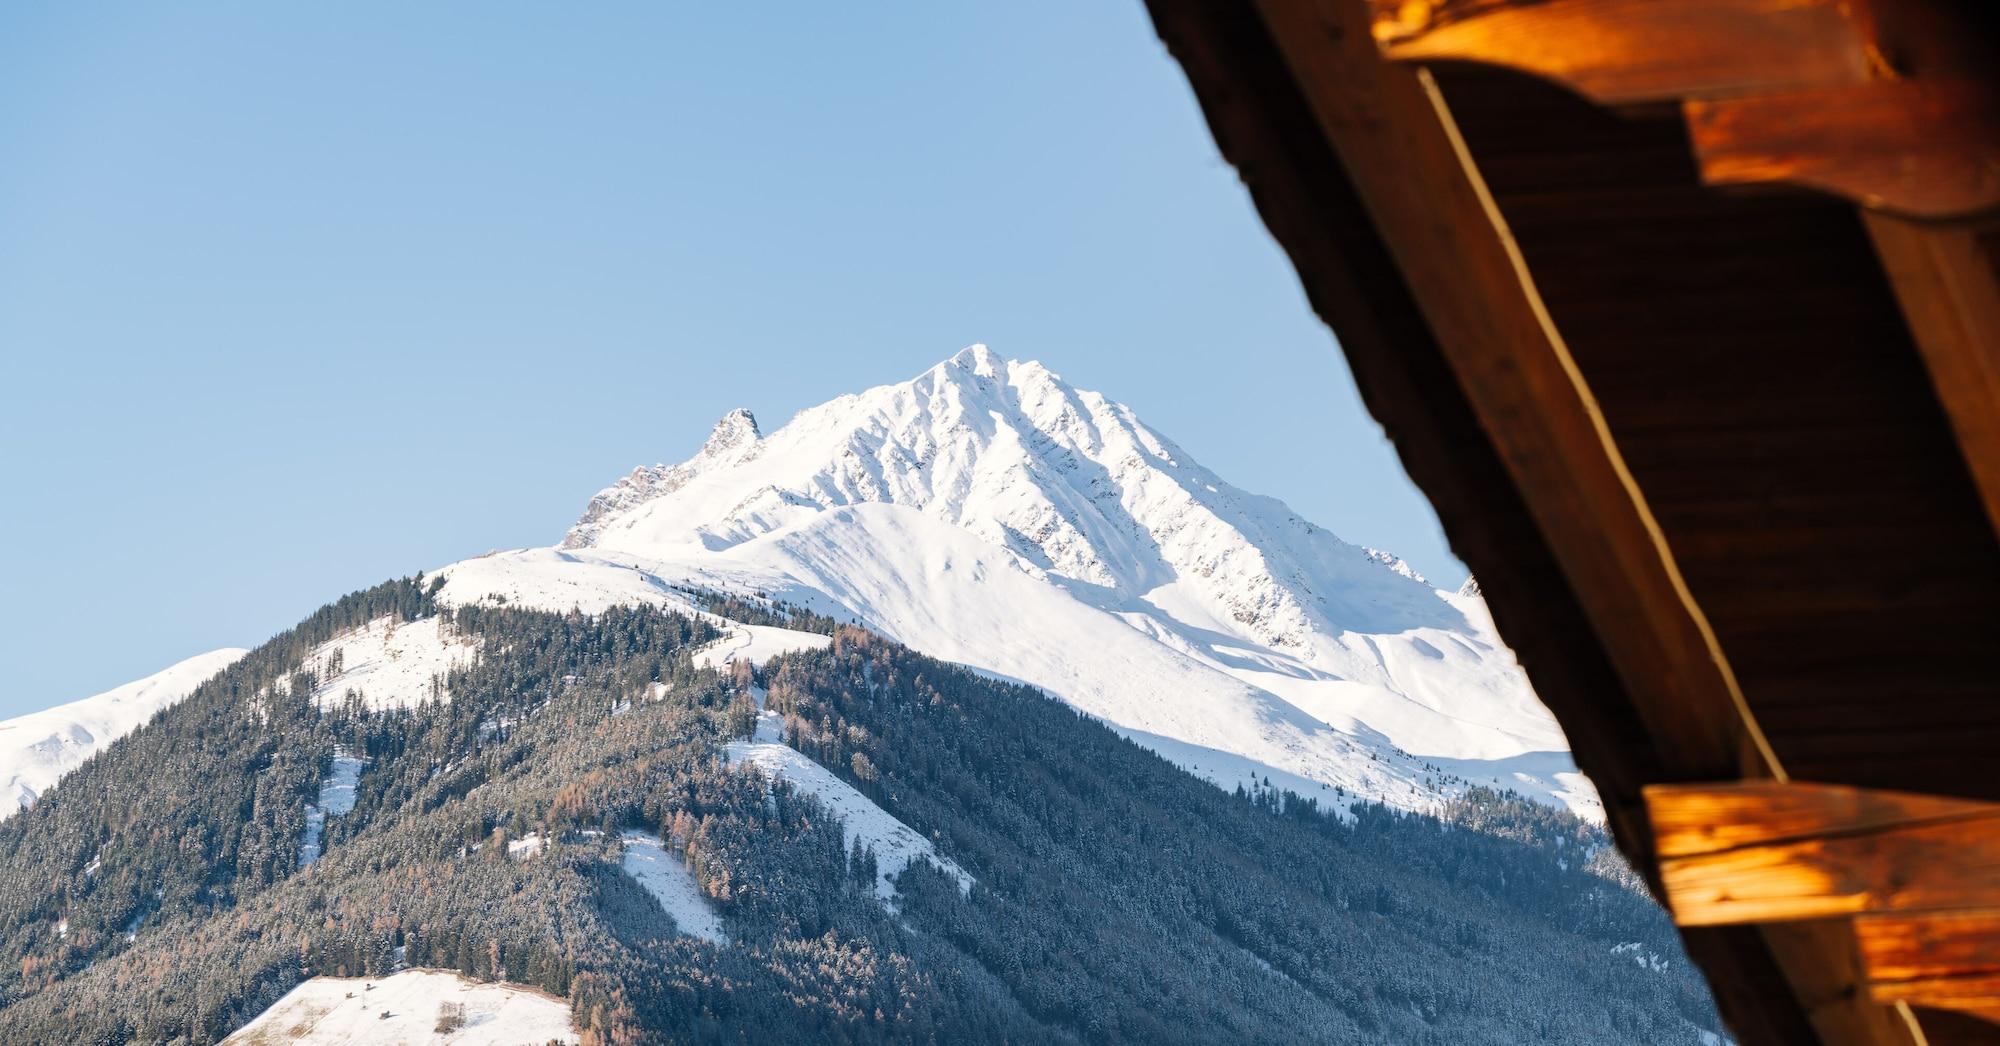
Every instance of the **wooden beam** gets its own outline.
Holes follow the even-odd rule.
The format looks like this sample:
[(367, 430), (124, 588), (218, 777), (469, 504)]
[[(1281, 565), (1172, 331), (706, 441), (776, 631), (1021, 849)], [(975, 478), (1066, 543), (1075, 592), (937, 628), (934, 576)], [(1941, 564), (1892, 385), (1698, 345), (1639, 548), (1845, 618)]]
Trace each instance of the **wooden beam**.
[(1508, 67), (1553, 80), (1599, 103), (1615, 104), (1863, 82), (1871, 67), (1862, 32), (1836, 3), (1789, 0), (1373, 0), (1372, 35), (1389, 57), (1409, 61), (1467, 61)]
[(1971, 1013), (1987, 1019), (2000, 1018), (2000, 908), (1890, 916), (1864, 916), (1854, 921), (1868, 989), (1875, 1000)]
[(1824, 785), (1747, 782), (1712, 786), (1653, 785), (1645, 790), (1667, 902), (1678, 924), (1698, 926), (1822, 918), (1863, 913), (2000, 905), (2000, 804)]
[(1951, 422), (1991, 523), (2000, 534), (2000, 270), (2000, 222), (1944, 225), (1912, 222), (1880, 214), (1864, 214), (1865, 223)]
[(1715, 186), (1778, 182), (1821, 190), (1850, 199), (1869, 209), (1928, 220), (1973, 215), (2000, 208), (2000, 105), (1990, 79), (1876, 81), (1868, 84), (1688, 102), (1684, 110), (1704, 181)]

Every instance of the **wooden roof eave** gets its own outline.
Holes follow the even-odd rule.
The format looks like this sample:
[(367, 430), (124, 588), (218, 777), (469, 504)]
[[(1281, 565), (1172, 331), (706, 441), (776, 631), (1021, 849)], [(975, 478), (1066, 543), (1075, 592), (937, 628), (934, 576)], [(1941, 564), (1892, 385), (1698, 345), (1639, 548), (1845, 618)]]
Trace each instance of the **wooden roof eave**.
[[(1160, 35), (1187, 70), (1224, 153), (1239, 169), (1268, 225), (1294, 261), (1314, 306), (1338, 333), (1369, 407), (1389, 432), (1414, 480), (1431, 496), (1454, 546), (1483, 579), (1494, 615), (1606, 798), (1614, 835), (1643, 871), (1658, 875), (1633, 789), (1644, 782), (1784, 778), (1646, 509), (1538, 297), (1505, 226), (1451, 127), (1450, 115), (1421, 69), (1396, 66), (1372, 52), (1365, 0), (1261, 0), (1256, 9), (1186, 0), (1149, 0)], [(1851, 924), (1822, 920), (1711, 929), (1684, 927), (1690, 952), (1707, 970), (1726, 1015), (1746, 1042), (1923, 1042), (1921, 1025), (1893, 991), (1864, 992)], [(1551, 621), (1585, 623), (1587, 635), (1549, 628)], [(1661, 718), (1658, 709), (1693, 709), (1687, 719)]]

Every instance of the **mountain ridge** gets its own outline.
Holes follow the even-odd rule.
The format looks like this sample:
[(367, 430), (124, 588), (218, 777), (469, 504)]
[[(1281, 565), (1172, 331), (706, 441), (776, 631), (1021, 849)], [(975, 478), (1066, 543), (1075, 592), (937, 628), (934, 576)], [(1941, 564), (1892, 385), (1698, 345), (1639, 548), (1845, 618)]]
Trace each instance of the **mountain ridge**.
[(1567, 762), (1565, 742), (1495, 633), (1475, 586), (1446, 593), (1390, 553), (1346, 543), (1281, 503), (1231, 486), (1121, 404), (1069, 384), (1040, 363), (1009, 360), (976, 344), (913, 377), (808, 407), (768, 434), (746, 408), (725, 415), (696, 454), (678, 463), (640, 467), (595, 495), (555, 551), (516, 550), (446, 567), (448, 603), (497, 596), (553, 609), (650, 598), (677, 584), (775, 595), (981, 670), (1042, 687), (1229, 787), (1269, 777), (1298, 789), (1333, 787), (1415, 809), (1471, 782), (1520, 791), (1599, 819), (1596, 795)]
[[(1119, 403), (1069, 384), (1040, 363), (1008, 360), (977, 344), (911, 378), (810, 406), (768, 434), (748, 408), (727, 412), (694, 455), (678, 463), (639, 467), (595, 495), (556, 547), (494, 552), (439, 568), (446, 605), (500, 602), (560, 611), (637, 604), (684, 607), (688, 588), (773, 596), (989, 674), (1041, 688), (1227, 789), (1264, 784), (1425, 810), (1474, 784), (1522, 793), (1601, 821), (1596, 794), (1568, 760), (1565, 741), (1496, 635), (1473, 580), (1454, 593), (1435, 588), (1395, 555), (1344, 542), (1277, 501), (1234, 488)], [(397, 704), (421, 700), (422, 680), (410, 674), (405, 695), (384, 692), (395, 672), (372, 677), (371, 696)], [(452, 655), (407, 636), (397, 646), (447, 665)], [(394, 660), (402, 654), (368, 640), (353, 654)], [(92, 749), (144, 717), (90, 732)], [(19, 796), (43, 791), (63, 770), (55, 767)]]
[(160, 671), (92, 696), (0, 721), (0, 821), (30, 805), (64, 775), (111, 742), (138, 727), (162, 709), (182, 699), (197, 686), (248, 653), (243, 648), (221, 648), (184, 659)]

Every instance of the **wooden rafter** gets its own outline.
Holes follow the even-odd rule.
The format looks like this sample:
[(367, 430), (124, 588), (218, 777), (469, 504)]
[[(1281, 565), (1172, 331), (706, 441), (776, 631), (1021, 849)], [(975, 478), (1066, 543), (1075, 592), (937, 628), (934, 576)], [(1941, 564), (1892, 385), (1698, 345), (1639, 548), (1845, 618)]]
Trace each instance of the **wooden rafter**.
[(1552, 80), (1603, 104), (1615, 104), (1863, 82), (1870, 73), (1865, 37), (1837, 3), (1766, 0), (1373, 0), (1372, 34), (1389, 57), (1406, 61), (1457, 60), (1504, 66)]
[(2000, 1018), (2000, 909), (1978, 909), (1910, 915), (1866, 916), (1854, 921), (1868, 989), (1875, 1000), (1967, 1012), (1991, 1020)]
[(1966, 78), (1897, 80), (1688, 102), (1685, 107), (1691, 139), (1705, 182), (1715, 185), (1783, 183), (1818, 189), (1851, 199), (1868, 209), (1921, 218), (1943, 218), (1981, 213), (2000, 206), (2000, 101), (1988, 80)]
[(1881, 212), (1921, 218), (1965, 217), (2000, 209), (2000, 94), (1989, 72), (1997, 56), (1977, 45), (1983, 26), (1971, 5), (1955, 13), (1940, 4), (1807, 0), (1372, 0), (1372, 34), (1388, 57), (1409, 62), (1464, 61), (1511, 68), (1551, 80), (1603, 105), (1682, 102), (1705, 181), (1717, 185), (1783, 183), (1827, 191)]
[(1658, 785), (1645, 789), (1667, 903), (1679, 923), (1696, 926), (1834, 917), (1871, 912), (1902, 912), (2000, 906), (2000, 804), (1826, 785), (1745, 782), (1715, 785)]
[(1866, 224), (1951, 422), (1991, 523), (2000, 533), (2000, 270), (2000, 221), (1964, 224), (1916, 223), (1881, 215), (1869, 215)]

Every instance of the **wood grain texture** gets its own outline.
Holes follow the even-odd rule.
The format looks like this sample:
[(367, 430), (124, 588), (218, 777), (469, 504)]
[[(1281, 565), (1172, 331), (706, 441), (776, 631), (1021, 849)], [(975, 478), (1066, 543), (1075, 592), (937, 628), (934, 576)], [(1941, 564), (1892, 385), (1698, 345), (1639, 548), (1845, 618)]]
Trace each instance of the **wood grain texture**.
[(1879, 1001), (1955, 1011), (1990, 1021), (2000, 1017), (2000, 908), (1887, 916), (1865, 916), (1854, 921), (1865, 978), (1872, 998)]
[(1990, 79), (1956, 78), (1889, 81), (1687, 102), (1686, 117), (1704, 181), (1713, 185), (1783, 183), (1826, 191), (1886, 213), (1930, 219), (1975, 215), (2000, 209), (2000, 100)]
[(1747, 783), (1717, 786), (1653, 786), (1646, 789), (1667, 903), (1678, 923), (1709, 925), (1834, 917), (1868, 912), (1915, 911), (2000, 905), (2000, 804), (1820, 785)]
[(1644, 789), (1657, 852), (1662, 857), (1686, 857), (1842, 835), (1858, 836), (1890, 829), (1943, 823), (1990, 822), (2000, 817), (2000, 804), (1898, 792), (1809, 783), (1743, 782), (1712, 785), (1652, 785)]
[(1601, 103), (1614, 104), (1864, 82), (1870, 75), (1863, 34), (1837, 4), (1815, 0), (1538, 0), (1374, 0), (1372, 33), (1389, 57), (1408, 61), (1469, 61), (1503, 66), (1547, 78)]

